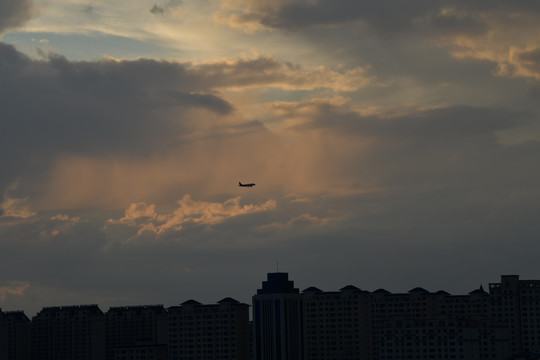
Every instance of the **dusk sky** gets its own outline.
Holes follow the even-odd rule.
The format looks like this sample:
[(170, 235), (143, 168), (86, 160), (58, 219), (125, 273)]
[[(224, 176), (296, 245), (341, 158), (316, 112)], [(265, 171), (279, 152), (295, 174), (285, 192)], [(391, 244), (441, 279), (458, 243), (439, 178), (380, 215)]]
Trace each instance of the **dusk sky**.
[[(0, 5), (0, 309), (23, 310), (31, 317), (43, 307), (97, 303), (104, 312), (111, 306), (153, 304), (176, 305), (192, 298), (208, 304), (229, 296), (248, 304), (268, 272), (286, 271), (301, 290), (313, 285), (329, 292), (350, 284), (371, 292), (379, 288), (403, 293), (416, 286), (462, 294), (499, 279), (500, 274), (519, 274), (524, 280), (540, 278), (540, 1), (465, 0), (357, 0), (1, 0)], [(253, 188), (238, 188), (238, 181), (257, 183)]]

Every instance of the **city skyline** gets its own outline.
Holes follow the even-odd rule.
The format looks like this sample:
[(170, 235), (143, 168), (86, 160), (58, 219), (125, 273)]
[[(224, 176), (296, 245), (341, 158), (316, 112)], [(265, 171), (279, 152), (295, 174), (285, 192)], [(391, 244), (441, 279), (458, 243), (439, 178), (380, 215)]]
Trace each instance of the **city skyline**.
[[(118, 308), (134, 308), (152, 306), (161, 306), (165, 308), (174, 308), (183, 304), (192, 302), (212, 306), (217, 304), (224, 300), (231, 299), (244, 304), (251, 304), (252, 298), (263, 290), (255, 288), (250, 290), (251, 294), (248, 300), (244, 301), (234, 294), (228, 293), (219, 298), (207, 300), (196, 296), (196, 294), (187, 294), (182, 298), (171, 304), (165, 303), (161, 301), (157, 298), (152, 301), (145, 303), (133, 303), (117, 304), (106, 307), (102, 304), (96, 303), (85, 302), (77, 304), (71, 303), (63, 303), (43, 305), (37, 309), (35, 313), (29, 313), (22, 309), (7, 309), (0, 307), (0, 311), (7, 313), (14, 313), (22, 311), (25, 315), (31, 318), (40, 312), (47, 309), (62, 308), (68, 308), (82, 306), (96, 306), (104, 312)], [(478, 285), (463, 292), (453, 292), (441, 285), (435, 288), (426, 288), (420, 284), (413, 284), (409, 285), (405, 284), (398, 290), (381, 286), (368, 289), (357, 285), (359, 284), (334, 284), (333, 287), (327, 288), (320, 286), (320, 284), (312, 283), (305, 285), (299, 285), (294, 278), (294, 273), (289, 282), (293, 293), (309, 293), (316, 290), (330, 293), (335, 292), (339, 292), (349, 287), (353, 288), (358, 291), (373, 294), (388, 292), (390, 294), (406, 294), (417, 289), (421, 289), (433, 294), (443, 292), (447, 295), (456, 296), (464, 296), (475, 292), (479, 290), (486, 291), (485, 289), (489, 289), (489, 285), (495, 283), (494, 281), (487, 281), (482, 282)], [(531, 279), (521, 277), (521, 275), (511, 274), (504, 274), (497, 277), (517, 277), (522, 279), (522, 281), (531, 281)], [(290, 276), (289, 272), (283, 271), (268, 272), (267, 275), (283, 275)], [(257, 287), (261, 287), (260, 282), (264, 285), (266, 281), (261, 278)], [(287, 288), (280, 289), (284, 294), (289, 292)]]
[[(96, 303), (106, 307), (160, 302), (172, 307), (189, 296), (207, 304), (231, 295), (248, 303), (263, 274), (275, 269), (276, 262), (300, 284), (328, 289), (349, 285), (372, 291), (380, 287), (399, 292), (418, 286), (435, 291), (441, 283), (451, 293), (465, 293), (495, 280), (498, 274), (519, 274), (524, 278), (538, 278), (537, 254), (540, 250), (540, 166), (540, 7), (534, 2), (416, 0), (412, 1), (281, 0), (268, 3), (252, 0), (119, 0), (4, 0), (0, 5), (0, 308), (35, 313), (44, 306)], [(255, 183), (255, 187), (241, 187), (237, 184)]]
[(72, 359), (78, 356), (93, 359), (139, 358), (143, 356), (159, 359), (334, 359), (338, 353), (342, 359), (401, 359), (405, 358), (430, 359), (518, 359), (539, 357), (540, 339), (536, 330), (540, 327), (540, 280), (520, 279), (520, 275), (500, 275), (500, 282), (489, 283), (488, 292), (481, 286), (465, 295), (454, 295), (442, 290), (432, 292), (418, 286), (403, 293), (394, 293), (381, 288), (371, 292), (349, 285), (334, 291), (325, 291), (313, 286), (300, 291), (286, 272), (269, 273), (253, 296), (251, 306), (228, 296), (213, 304), (206, 304), (190, 299), (177, 306), (149, 305), (111, 307), (105, 313), (96, 304), (46, 307), (30, 319), (22, 312), (0, 312), (0, 354), (9, 359)]

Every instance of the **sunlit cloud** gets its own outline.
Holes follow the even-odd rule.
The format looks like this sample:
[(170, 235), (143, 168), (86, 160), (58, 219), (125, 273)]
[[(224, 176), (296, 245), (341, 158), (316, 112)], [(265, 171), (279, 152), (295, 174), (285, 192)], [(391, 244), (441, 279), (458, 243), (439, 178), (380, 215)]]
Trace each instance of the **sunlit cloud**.
[(22, 198), (17, 198), (10, 196), (9, 191), (6, 191), (3, 196), (3, 200), (0, 204), (0, 217), (8, 217), (19, 218), (24, 219), (32, 217), (37, 213), (30, 210), (28, 203), (28, 197)]
[(0, 301), (4, 302), (8, 296), (23, 296), (25, 292), (29, 287), (31, 285), (27, 282), (15, 281), (10, 281), (0, 285)]
[(57, 236), (62, 233), (69, 233), (75, 226), (83, 221), (80, 217), (76, 217), (65, 214), (57, 214), (49, 218), (51, 224), (48, 227), (48, 229), (40, 231), (40, 235), (43, 237), (52, 237)]
[[(458, 59), (470, 59), (490, 61), (496, 64), (494, 75), (510, 77), (524, 77), (540, 79), (540, 59), (538, 55), (538, 39), (540, 35), (540, 13), (529, 11), (525, 9), (510, 9), (506, 12), (495, 9), (489, 11), (467, 12), (467, 16), (474, 16), (477, 22), (483, 23), (485, 30), (480, 32), (442, 33), (437, 41), (444, 45), (449, 45), (450, 53)], [(452, 16), (457, 17), (466, 15), (453, 11)]]
[(376, 77), (370, 73), (369, 66), (360, 66), (350, 69), (333, 69), (326, 66), (305, 69), (300, 65), (277, 59), (272, 56), (255, 53), (255, 57), (242, 56), (238, 59), (228, 59), (211, 61), (196, 65), (192, 67), (196, 74), (211, 81), (215, 87), (232, 89), (236, 88), (263, 87), (274, 87), (289, 90), (312, 90), (320, 88), (325, 88), (340, 92), (354, 91), (369, 85), (376, 81)]
[(138, 229), (135, 237), (143, 234), (147, 232), (153, 233), (157, 237), (169, 231), (181, 231), (184, 225), (189, 223), (200, 225), (212, 226), (223, 222), (228, 219), (233, 217), (272, 210), (276, 208), (277, 204), (275, 200), (268, 200), (261, 205), (253, 204), (240, 205), (241, 198), (238, 197), (227, 200), (223, 203), (193, 200), (190, 195), (185, 195), (178, 203), (179, 207), (171, 213), (163, 214), (157, 213), (155, 204), (137, 203), (133, 203), (126, 209), (125, 214), (121, 219), (111, 219), (107, 220), (106, 228), (111, 225), (124, 225)]

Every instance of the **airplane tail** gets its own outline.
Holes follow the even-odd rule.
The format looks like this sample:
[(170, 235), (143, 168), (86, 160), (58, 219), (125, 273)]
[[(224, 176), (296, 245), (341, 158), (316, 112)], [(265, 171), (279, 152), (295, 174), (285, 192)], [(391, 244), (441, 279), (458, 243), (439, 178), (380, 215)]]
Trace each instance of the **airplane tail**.
[(239, 182), (239, 186), (242, 186), (242, 184), (243, 183)]

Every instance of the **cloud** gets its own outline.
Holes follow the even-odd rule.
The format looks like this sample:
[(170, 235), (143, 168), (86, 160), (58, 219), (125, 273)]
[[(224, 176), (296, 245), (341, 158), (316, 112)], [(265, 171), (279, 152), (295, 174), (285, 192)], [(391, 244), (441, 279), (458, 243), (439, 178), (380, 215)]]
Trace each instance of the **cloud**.
[(154, 5), (150, 10), (151, 13), (155, 15), (164, 15), (168, 12), (182, 4), (182, 1), (178, 0), (169, 0), (166, 4), (162, 5), (154, 4)]
[(39, 234), (43, 237), (50, 237), (57, 236), (62, 233), (69, 233), (76, 225), (82, 221), (80, 217), (73, 217), (66, 214), (57, 214), (49, 218), (52, 224), (50, 224), (46, 230), (42, 230)]
[(480, 34), (454, 35), (446, 38), (451, 54), (455, 57), (461, 59), (473, 59), (494, 62), (497, 66), (495, 74), (500, 76), (519, 77), (528, 77), (538, 80), (540, 76), (537, 39), (540, 34), (540, 28), (539, 24), (540, 12), (528, 12), (524, 10), (521, 12), (497, 13), (488, 13), (480, 14), (488, 30)]
[[(32, 284), (20, 297), (7, 294), (4, 306), (38, 309), (66, 302), (96, 302), (103, 306), (161, 302), (174, 304), (186, 293), (212, 301), (233, 294), (246, 302), (277, 258), (298, 282), (321, 281), (317, 286), (335, 288), (335, 279), (351, 284), (382, 262), (391, 266), (367, 280), (362, 288), (411, 280), (422, 282), (435, 273), (456, 288), (473, 273), (483, 274), (485, 280), (502, 271), (534, 274), (534, 255), (538, 253), (539, 142), (530, 140), (538, 136), (537, 76), (538, 48), (537, 6), (530, 2), (484, 1), (452, 2), (347, 2), (278, 0), (267, 2), (256, 1), (228, 2), (215, 17), (229, 25), (250, 29), (250, 34), (207, 25), (208, 15), (198, 12), (217, 3), (190, 3), (160, 15), (149, 12), (153, 2), (120, 2), (93, 9), (95, 17), (80, 13), (81, 6), (58, 1), (23, 31), (82, 32), (92, 40), (94, 30), (152, 40), (157, 52), (163, 50), (163, 36), (176, 40), (174, 57), (198, 61), (106, 58), (76, 62), (60, 55), (43, 53), (31, 59), (7, 44), (0, 43), (0, 107), (3, 111), (0, 138), (0, 204), (0, 272)], [(27, 36), (50, 39), (53, 46), (74, 38), (57, 34)], [(169, 20), (173, 13), (184, 9), (191, 12), (185, 23)], [(202, 23), (220, 36), (208, 36), (207, 30), (183, 32)], [(258, 183), (251, 191), (237, 187), (238, 180)], [(460, 280), (455, 279), (455, 259), (460, 259)], [(89, 21), (77, 28), (62, 22)], [(252, 48), (260, 51), (249, 55), (237, 55)], [(101, 56), (84, 48), (86, 57)], [(166, 11), (166, 0), (154, 4)], [(0, 284), (13, 289), (19, 285)]]
[(311, 27), (324, 26), (334, 26), (354, 22), (363, 22), (383, 32), (409, 30), (412, 26), (412, 21), (416, 18), (437, 8), (441, 4), (437, 1), (430, 1), (418, 0), (404, 4), (397, 1), (387, 0), (376, 2), (351, 2), (346, 0), (332, 1), (328, 0), (312, 1), (299, 0), (293, 1), (280, 1), (270, 4), (247, 0), (236, 0), (226, 2), (222, 9), (222, 17), (229, 15), (231, 24), (238, 27), (245, 23), (248, 27), (253, 27), (252, 23), (256, 22), (267, 28), (294, 30)]
[(6, 284), (2, 286), (0, 286), (0, 301), (4, 302), (8, 296), (9, 295), (19, 296), (23, 296), (27, 288), (28, 289), (30, 285), (30, 284), (26, 282), (15, 281), (11, 281)]
[(85, 13), (85, 14), (89, 15), (94, 13), (94, 6), (90, 4), (83, 6), (83, 9), (82, 7), (81, 12)]
[(239, 59), (221, 60), (203, 63), (193, 68), (196, 73), (219, 88), (226, 88), (275, 87), (287, 90), (311, 90), (319, 88), (325, 88), (337, 91), (354, 91), (373, 83), (376, 79), (369, 71), (369, 66), (363, 67), (359, 66), (349, 69), (333, 69), (323, 66), (312, 69), (305, 69), (300, 66), (285, 61), (281, 61), (269, 55), (256, 54), (255, 58), (243, 57)]
[(284, 229), (296, 227), (308, 228), (309, 227), (320, 227), (328, 225), (331, 221), (331, 218), (322, 218), (308, 214), (302, 214), (291, 219), (285, 223), (276, 222), (259, 227), (260, 229), (265, 230), (275, 228), (280, 229)]
[[(267, 150), (273, 148), (277, 156), (252, 167), (276, 183), (278, 179), (272, 164), (288, 156), (286, 150), (280, 150), (280, 139), (268, 131), (261, 122), (244, 118), (225, 96), (225, 91), (272, 87), (293, 90), (312, 90), (322, 88), (338, 91), (353, 91), (376, 81), (366, 68), (339, 69), (321, 68), (309, 69), (269, 56), (257, 55), (253, 58), (223, 59), (202, 63), (159, 61), (147, 59), (121, 60), (106, 58), (96, 61), (71, 61), (61, 56), (52, 54), (41, 60), (30, 59), (7, 44), (0, 44), (0, 56), (3, 60), (0, 71), (4, 84), (0, 90), (4, 127), (0, 135), (0, 157), (3, 167), (0, 177), (0, 189), (4, 189), (15, 179), (19, 178), (22, 186), (41, 195), (31, 200), (40, 204), (36, 209), (54, 209), (54, 205), (71, 208), (85, 204), (114, 206), (130, 204), (134, 198), (151, 200), (150, 196), (165, 192), (183, 182), (191, 193), (197, 195), (195, 186), (203, 175), (210, 188), (228, 192), (226, 184), (235, 183), (244, 166), (237, 159), (261, 159)], [(214, 176), (216, 168), (221, 169), (227, 180), (221, 182)], [(302, 155), (304, 166), (313, 166), (315, 162)], [(199, 172), (192, 174), (181, 169), (196, 166)], [(170, 176), (157, 177), (166, 169)], [(301, 174), (306, 179), (313, 175)]]
[(19, 198), (13, 197), (10, 193), (16, 190), (19, 186), (19, 182), (13, 182), (7, 189), (3, 195), (3, 200), (0, 204), (0, 218), (6, 218), (25, 219), (30, 218), (36, 215), (36, 212), (31, 211), (28, 202), (28, 197), (23, 198)]
[[(298, 0), (268, 4), (249, 0), (229, 0), (224, 3), (220, 12), (215, 14), (216, 22), (251, 33), (261, 29), (280, 30), (302, 33), (309, 39), (335, 51), (351, 49), (347, 34), (352, 32), (360, 35), (363, 39), (372, 38), (394, 39), (398, 37), (410, 36), (421, 42), (438, 45), (448, 50), (452, 56), (461, 59), (487, 60), (496, 63), (497, 69), (494, 74), (503, 76), (539, 78), (538, 59), (534, 55), (538, 45), (537, 39), (540, 35), (540, 8), (533, 2), (506, 2), (498, 1), (494, 3), (458, 1), (454, 2), (417, 0), (405, 3), (392, 0), (373, 2), (352, 2), (345, 0), (336, 1), (324, 0), (316, 1)], [(319, 27), (323, 27), (330, 33), (328, 43), (316, 35)], [(362, 41), (351, 47), (359, 47), (357, 57), (364, 57), (361, 51), (370, 51), (362, 48)]]
[(25, 22), (30, 19), (33, 14), (33, 0), (3, 0), (0, 4), (0, 34), (9, 29), (14, 28), (21, 25)]
[(181, 231), (184, 225), (190, 223), (198, 225), (215, 225), (233, 217), (255, 213), (269, 211), (275, 209), (277, 205), (274, 200), (268, 200), (260, 205), (251, 204), (245, 205), (240, 205), (240, 197), (229, 199), (222, 203), (193, 200), (190, 195), (185, 195), (178, 203), (179, 207), (171, 213), (167, 214), (160, 214), (156, 212), (156, 207), (154, 204), (148, 205), (145, 203), (133, 203), (126, 209), (125, 214), (121, 219), (111, 219), (107, 220), (107, 226), (114, 225), (124, 225), (136, 228), (138, 229), (135, 237), (142, 235), (146, 232), (152, 233), (157, 237), (171, 231)]
[[(169, 147), (181, 136), (190, 134), (200, 126), (192, 120), (193, 112), (206, 111), (216, 114), (217, 118), (230, 114), (233, 110), (232, 105), (213, 92), (212, 84), (203, 85), (199, 75), (182, 64), (149, 60), (125, 61), (105, 60), (94, 62), (72, 62), (60, 56), (54, 55), (43, 61), (32, 60), (8, 45), (0, 43), (0, 75), (3, 80), (0, 102), (3, 110), (3, 130), (0, 134), (0, 157), (3, 167), (0, 177), (0, 189), (4, 188), (20, 174), (30, 170), (30, 166), (36, 171), (45, 171), (60, 154), (75, 154), (146, 153)], [(42, 165), (31, 166), (34, 161)], [(27, 107), (29, 100), (33, 105)]]

